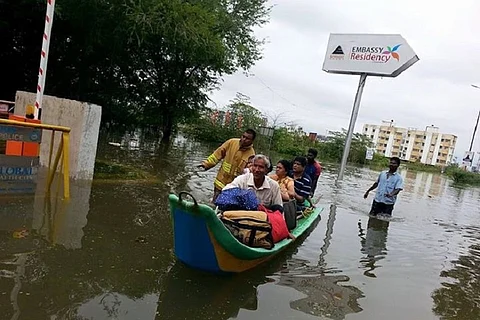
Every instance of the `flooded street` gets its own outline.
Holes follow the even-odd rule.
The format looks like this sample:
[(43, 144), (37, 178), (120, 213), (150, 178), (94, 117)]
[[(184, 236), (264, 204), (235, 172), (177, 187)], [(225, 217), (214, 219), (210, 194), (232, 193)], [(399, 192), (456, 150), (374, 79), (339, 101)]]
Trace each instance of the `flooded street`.
[(251, 272), (233, 276), (215, 276), (191, 270), (176, 262), (173, 255), (172, 228), (167, 200), (168, 193), (188, 190), (200, 201), (208, 201), (212, 195), (212, 185), (216, 171), (196, 172), (193, 167), (214, 148), (179, 137), (169, 146), (152, 144), (126, 149), (108, 144), (107, 137), (100, 144), (99, 158), (134, 165), (158, 176), (157, 181), (139, 182), (94, 181), (92, 185), (74, 183), (71, 188), (72, 198), (69, 203), (46, 197), (40, 191), (34, 196), (0, 198), (0, 318), (16, 320), (105, 319), (351, 319), (450, 319), (461, 320), (480, 319), (480, 188), (463, 189), (450, 186), (450, 181), (438, 174), (400, 170), (405, 180), (405, 190), (401, 192), (391, 222), (368, 218), (373, 192), (366, 201), (362, 196), (378, 176), (378, 172), (364, 168), (348, 167), (341, 188), (334, 187), (337, 167), (326, 165), (317, 188), (318, 206), (325, 206), (321, 219), (309, 236), (271, 261)]

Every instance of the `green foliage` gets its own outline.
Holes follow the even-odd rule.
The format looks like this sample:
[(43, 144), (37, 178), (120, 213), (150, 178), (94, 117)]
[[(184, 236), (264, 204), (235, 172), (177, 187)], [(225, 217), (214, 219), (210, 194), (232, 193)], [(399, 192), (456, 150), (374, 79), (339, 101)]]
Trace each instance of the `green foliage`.
[[(53, 27), (45, 94), (95, 103), (103, 106), (103, 120), (115, 123), (160, 127), (164, 132), (164, 137), (168, 138), (176, 124), (197, 117), (207, 100), (207, 92), (217, 87), (222, 76), (233, 73), (239, 69), (249, 69), (261, 56), (260, 49), (263, 42), (255, 37), (253, 28), (266, 24), (269, 14), (268, 0), (209, 0), (205, 1), (165, 0), (83, 0), (65, 0), (57, 3)], [(0, 88), (0, 97), (13, 100), (16, 90), (34, 91), (36, 86), (46, 2), (39, 0), (0, 1), (0, 31), (7, 41), (2, 44), (0, 60), (9, 62), (6, 74), (13, 75), (7, 86)]]
[[(271, 140), (267, 137), (258, 134), (255, 143), (255, 149), (259, 152), (263, 152), (267, 153), (274, 152), (286, 157), (292, 157), (306, 155), (308, 148), (315, 148), (318, 152), (318, 159), (325, 161), (339, 162), (342, 156), (346, 135), (345, 129), (341, 132), (332, 132), (332, 136), (327, 142), (311, 141), (308, 137), (301, 129), (286, 125), (275, 127), (273, 136)], [(225, 112), (230, 112), (232, 119), (236, 119), (237, 115), (241, 115), (243, 120), (243, 125), (239, 127), (237, 122), (233, 120), (226, 124), (220, 121), (219, 123), (212, 122), (212, 114), (216, 111), (210, 109), (205, 111), (201, 116), (183, 129), (184, 132), (201, 141), (215, 142), (220, 143), (232, 137), (239, 137), (243, 130), (248, 128), (252, 128), (258, 131), (259, 127), (265, 125), (264, 117), (260, 111), (253, 107), (245, 97), (239, 94), (226, 109)], [(370, 139), (364, 135), (356, 133), (353, 137), (349, 159), (348, 160), (355, 163), (364, 164), (365, 160), (366, 149), (371, 145)], [(388, 160), (375, 154), (375, 161), (381, 164), (385, 162), (388, 166)]]
[[(262, 113), (251, 105), (248, 98), (240, 93), (235, 97), (222, 113), (217, 110), (206, 108), (202, 110), (197, 118), (190, 121), (189, 124), (182, 129), (183, 132), (201, 141), (214, 142), (220, 143), (233, 137), (239, 137), (244, 130), (251, 128), (258, 131), (258, 129), (264, 122)], [(257, 139), (261, 140), (261, 136), (257, 135)]]
[[(331, 136), (328, 141), (320, 144), (319, 153), (323, 159), (327, 159), (333, 161), (340, 162), (342, 157), (347, 133), (345, 129), (340, 132), (331, 132)], [(365, 156), (366, 154), (367, 148), (371, 146), (372, 144), (371, 140), (365, 135), (358, 133), (354, 133), (352, 139), (351, 146), (348, 159), (347, 161), (352, 163), (365, 164), (366, 162)], [(379, 159), (377, 155), (375, 159)]]
[(480, 186), (480, 174), (466, 171), (459, 168), (458, 167), (454, 168), (453, 167), (446, 170), (446, 174), (455, 182), (453, 183), (464, 185), (473, 185)]
[(424, 164), (420, 162), (409, 162), (404, 164), (408, 170), (416, 171), (431, 172), (435, 173), (439, 173), (442, 171), (442, 167), (438, 166)]
[(94, 173), (94, 178), (104, 180), (139, 180), (153, 178), (148, 173), (136, 168), (122, 164), (115, 163), (107, 161), (97, 160), (96, 159)]
[(280, 127), (275, 130), (273, 140), (273, 149), (279, 153), (291, 156), (293, 157), (301, 155), (305, 155), (308, 148), (317, 146), (312, 142), (305, 136), (303, 132), (289, 128), (285, 127)]

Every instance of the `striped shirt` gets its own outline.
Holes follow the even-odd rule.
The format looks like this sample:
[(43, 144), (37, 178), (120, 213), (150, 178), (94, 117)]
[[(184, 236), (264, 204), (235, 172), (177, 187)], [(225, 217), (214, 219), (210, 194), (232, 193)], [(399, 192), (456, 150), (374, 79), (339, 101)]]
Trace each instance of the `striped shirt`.
[(306, 199), (310, 196), (311, 186), (311, 181), (310, 177), (306, 174), (304, 173), (302, 177), (298, 179), (294, 179), (294, 185), (295, 193), (300, 196)]

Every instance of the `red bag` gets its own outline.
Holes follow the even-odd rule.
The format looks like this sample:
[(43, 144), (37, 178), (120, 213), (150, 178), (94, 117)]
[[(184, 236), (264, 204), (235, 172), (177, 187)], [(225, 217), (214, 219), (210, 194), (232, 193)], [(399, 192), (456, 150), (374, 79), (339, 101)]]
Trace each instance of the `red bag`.
[(286, 223), (282, 213), (279, 211), (273, 211), (266, 208), (262, 205), (259, 205), (258, 210), (263, 211), (267, 213), (267, 217), (272, 227), (272, 234), (273, 242), (276, 243), (284, 239), (289, 238), (290, 234)]

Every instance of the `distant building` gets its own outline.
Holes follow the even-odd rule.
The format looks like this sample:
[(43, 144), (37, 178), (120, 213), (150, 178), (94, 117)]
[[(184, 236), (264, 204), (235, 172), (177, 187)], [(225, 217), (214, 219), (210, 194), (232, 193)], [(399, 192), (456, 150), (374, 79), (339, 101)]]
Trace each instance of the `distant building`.
[(309, 135), (309, 140), (313, 142), (317, 139), (317, 133), (313, 132), (310, 132)]
[(362, 133), (366, 135), (372, 139), (376, 152), (387, 157), (391, 157), (396, 156), (403, 160), (413, 162), (419, 162), (430, 165), (447, 165), (453, 162), (453, 156), (457, 140), (457, 136), (450, 134), (440, 133), (438, 127), (433, 126), (428, 126), (423, 130), (419, 130), (415, 128), (406, 128), (396, 127), (393, 121), (382, 121), (382, 125), (364, 124)]
[(316, 136), (317, 141), (322, 142), (327, 142), (329, 138), (328, 136), (324, 135), (317, 134), (317, 138)]

